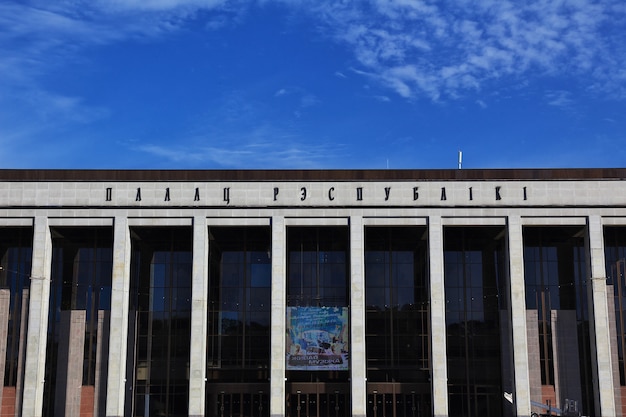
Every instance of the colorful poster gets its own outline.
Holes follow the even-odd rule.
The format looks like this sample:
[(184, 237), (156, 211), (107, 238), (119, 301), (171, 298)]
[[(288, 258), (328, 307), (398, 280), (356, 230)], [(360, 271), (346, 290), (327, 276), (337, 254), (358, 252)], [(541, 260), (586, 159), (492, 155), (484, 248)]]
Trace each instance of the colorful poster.
[(349, 370), (348, 356), (349, 348), (348, 308), (344, 307), (287, 307), (287, 321), (286, 370)]

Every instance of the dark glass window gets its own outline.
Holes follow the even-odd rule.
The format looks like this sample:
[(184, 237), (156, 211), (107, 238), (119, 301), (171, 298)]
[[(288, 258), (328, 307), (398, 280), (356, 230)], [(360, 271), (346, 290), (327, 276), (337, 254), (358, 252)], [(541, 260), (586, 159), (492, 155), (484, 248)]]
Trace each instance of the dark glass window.
[(209, 265), (207, 359), (206, 416), (243, 415), (269, 417), (270, 330), (271, 282), (271, 232), (270, 227), (209, 227)]
[(189, 388), (188, 375), (190, 343), (191, 285), (192, 263), (192, 228), (156, 227), (152, 228), (132, 228), (131, 284), (130, 299), (131, 337), (135, 342), (129, 346), (129, 353), (134, 355), (134, 360), (128, 360), (133, 383), (131, 400), (134, 416), (186, 416), (188, 412), (188, 394)]
[(25, 351), (26, 329), (26, 315), (28, 307), (30, 282), (33, 234), (32, 228), (12, 227), (0, 228), (0, 264), (2, 268), (0, 272), (0, 292), (3, 296), (3, 302), (8, 301), (8, 309), (5, 316), (0, 318), (6, 322), (6, 358), (4, 378), (4, 386), (14, 387), (18, 385), (18, 380), (23, 378), (23, 367)]
[(503, 229), (498, 227), (474, 227), (470, 228), (446, 227), (444, 231), (444, 272), (446, 308), (447, 340), (447, 359), (449, 394), (449, 408), (451, 416), (479, 415), (484, 416), (499, 416), (503, 414), (502, 394), (504, 390), (502, 382), (503, 362), (509, 360), (510, 354), (502, 351), (501, 339), (507, 336), (507, 322), (500, 323), (504, 306), (500, 304), (501, 295), (507, 294), (502, 288), (505, 280)]
[[(537, 323), (527, 325), (536, 327), (538, 334), (538, 346), (528, 346), (532, 352), (538, 349), (541, 383), (544, 387), (543, 392), (547, 397), (556, 395), (556, 385), (563, 398), (556, 398), (558, 407), (565, 398), (578, 402), (578, 408), (584, 413), (593, 410), (593, 395), (589, 327), (587, 303), (587, 280), (586, 257), (584, 239), (586, 229), (579, 227), (524, 227), (524, 262), (526, 301), (527, 311), (537, 316)], [(532, 398), (536, 401), (543, 402), (543, 398)]]
[(209, 328), (207, 344), (207, 366), (212, 374), (211, 381), (236, 382), (267, 381), (270, 362), (270, 320), (271, 288), (270, 229), (266, 227), (210, 227), (209, 232), (209, 281), (208, 300)]
[[(94, 399), (103, 398), (106, 392), (107, 359), (109, 327), (112, 268), (112, 246), (113, 242), (112, 229), (107, 227), (60, 227), (52, 229), (52, 242), (53, 248), (48, 329), (48, 340), (44, 397), (45, 415), (62, 415), (66, 409), (66, 404), (70, 404), (83, 394), (79, 387), (97, 386), (101, 392), (94, 392)], [(105, 407), (104, 401), (100, 401), (99, 408)], [(81, 372), (82, 378), (75, 376)]]
[(426, 242), (420, 238), (424, 233), (424, 228), (408, 227), (367, 227), (365, 234), (366, 351), (367, 355), (368, 381), (428, 382), (430, 376), (429, 367), (429, 297), (426, 279)]
[[(287, 227), (287, 307), (332, 307), (347, 308), (349, 304), (349, 229), (345, 227), (327, 227)], [(349, 370), (326, 370), (320, 369), (315, 371), (293, 370), (287, 370), (286, 375), (289, 382), (347, 382), (349, 377)], [(343, 334), (349, 334), (349, 325), (343, 329)], [(292, 389), (288, 385), (287, 390)]]
[(609, 287), (609, 291), (612, 289), (614, 296), (615, 319), (616, 329), (616, 338), (621, 386), (626, 386), (626, 363), (625, 359), (626, 337), (626, 227), (607, 227), (605, 230), (605, 256), (607, 283)]
[(288, 297), (287, 306), (307, 306), (344, 307), (348, 305), (348, 261), (349, 257), (348, 246), (348, 229), (333, 227), (289, 227), (288, 232), (288, 280), (287, 291)]

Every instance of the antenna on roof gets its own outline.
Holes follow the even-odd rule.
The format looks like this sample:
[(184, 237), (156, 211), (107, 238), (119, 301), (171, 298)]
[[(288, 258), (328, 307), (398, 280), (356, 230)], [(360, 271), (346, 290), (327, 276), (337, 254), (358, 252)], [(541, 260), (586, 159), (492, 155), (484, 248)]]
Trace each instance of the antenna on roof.
[(458, 169), (461, 170), (462, 168), (462, 152), (460, 149), (458, 152)]

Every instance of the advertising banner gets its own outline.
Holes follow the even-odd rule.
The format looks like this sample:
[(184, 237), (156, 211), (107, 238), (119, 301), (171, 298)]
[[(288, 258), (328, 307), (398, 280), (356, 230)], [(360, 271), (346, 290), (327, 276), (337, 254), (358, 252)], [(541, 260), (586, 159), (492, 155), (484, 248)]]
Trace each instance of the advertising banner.
[(286, 370), (349, 370), (348, 356), (349, 348), (348, 307), (287, 307), (287, 321)]

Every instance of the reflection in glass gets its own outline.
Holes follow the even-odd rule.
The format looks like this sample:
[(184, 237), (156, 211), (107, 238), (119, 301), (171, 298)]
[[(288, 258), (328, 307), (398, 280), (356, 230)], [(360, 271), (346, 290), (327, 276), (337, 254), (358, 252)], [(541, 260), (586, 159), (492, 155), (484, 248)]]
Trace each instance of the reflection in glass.
[(450, 416), (495, 416), (510, 415), (512, 409), (504, 407), (502, 400), (504, 391), (511, 392), (511, 386), (507, 384), (511, 377), (504, 372), (510, 357), (507, 348), (508, 324), (504, 300), (506, 293), (502, 229), (487, 227), (466, 228), (446, 227), (444, 231), (444, 274), (446, 307), (449, 408)]
[(430, 416), (432, 411), (431, 388), (429, 308), (426, 243), (423, 239), (425, 227), (366, 227), (365, 232), (365, 277), (366, 323), (367, 387), (368, 397), (367, 416), (391, 415), (402, 416)]
[[(349, 250), (348, 227), (287, 227), (287, 307), (348, 307), (348, 268)], [(327, 367), (321, 366), (315, 371), (289, 370), (285, 373), (289, 382), (348, 382), (348, 370), (334, 370), (331, 366)], [(298, 348), (297, 343), (287, 335), (287, 352), (296, 352)], [(349, 334), (349, 322), (344, 330), (344, 334)], [(338, 353), (347, 356), (347, 352), (342, 352), (340, 348)], [(346, 344), (343, 349), (350, 349)], [(293, 323), (287, 323), (288, 328)], [(336, 308), (337, 312), (343, 311)]]
[(288, 232), (288, 306), (347, 307), (348, 236), (346, 228), (321, 227), (289, 227)]
[(20, 392), (23, 386), (26, 332), (27, 328), (27, 313), (29, 297), (33, 233), (32, 228), (20, 227), (5, 227), (0, 229), (0, 289), (0, 331), (3, 336), (0, 340), (6, 350), (6, 355), (3, 359), (4, 383), (1, 392), (5, 398), (9, 397), (18, 398), (18, 401), (12, 403), (2, 402), (11, 413), (11, 406), (19, 408), (19, 402)]
[(620, 386), (626, 386), (626, 362), (625, 358), (626, 340), (626, 227), (607, 227), (605, 230), (605, 251), (607, 282), (607, 292), (613, 293), (614, 305), (614, 317), (616, 333), (611, 335), (613, 341), (616, 345), (618, 356), (618, 362), (620, 381)]
[(186, 416), (188, 408), (190, 332), (192, 251), (192, 237), (191, 228), (132, 228), (132, 244), (129, 328), (130, 337), (127, 381), (130, 385), (126, 402), (129, 415), (136, 416)]
[(576, 401), (581, 414), (588, 414), (594, 411), (587, 299), (587, 275), (584, 239), (584, 229), (579, 227), (525, 227), (523, 231), (524, 241), (524, 261), (527, 322), (529, 337), (529, 349), (531, 385), (542, 388), (531, 392), (531, 400), (543, 403), (549, 400), (558, 407), (562, 407), (566, 399)]
[(207, 391), (206, 416), (234, 415), (269, 416), (268, 396), (259, 393), (269, 393), (271, 277), (271, 244), (269, 227), (209, 227), (209, 270), (207, 354)]
[(110, 310), (112, 262), (112, 228), (100, 227), (83, 228), (75, 227), (59, 227), (52, 230), (52, 243), (53, 247), (48, 329), (48, 342), (46, 356), (46, 371), (44, 391), (44, 416), (65, 415), (80, 405), (98, 415), (103, 415), (105, 407)]

